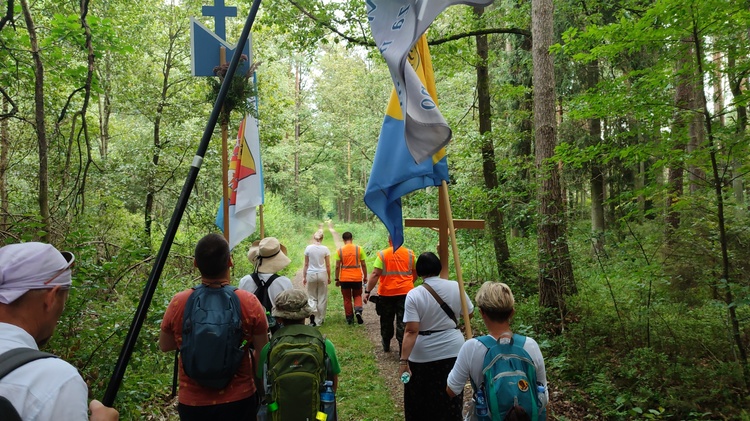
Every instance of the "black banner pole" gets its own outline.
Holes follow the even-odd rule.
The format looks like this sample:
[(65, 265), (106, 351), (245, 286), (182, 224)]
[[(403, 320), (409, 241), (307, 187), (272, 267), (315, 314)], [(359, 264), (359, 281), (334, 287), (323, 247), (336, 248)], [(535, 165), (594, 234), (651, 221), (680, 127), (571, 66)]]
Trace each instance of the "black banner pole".
[(124, 344), (102, 401), (105, 406), (112, 407), (134, 348), (167, 258), (189, 198), (194, 185), (209, 143), (212, 136), (223, 104), (227, 95), (232, 80), (259, 8), (260, 0), (254, 0), (249, 14), (223, 81), (211, 114), (204, 130), (203, 136), (190, 168), (174, 211), (140, 301)]

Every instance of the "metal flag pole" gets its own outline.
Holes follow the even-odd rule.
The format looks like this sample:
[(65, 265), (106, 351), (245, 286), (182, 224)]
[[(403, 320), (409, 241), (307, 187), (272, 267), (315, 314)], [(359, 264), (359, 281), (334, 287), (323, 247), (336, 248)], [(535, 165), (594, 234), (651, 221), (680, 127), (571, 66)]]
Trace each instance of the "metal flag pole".
[(208, 121), (205, 127), (201, 141), (193, 160), (174, 211), (153, 266), (124, 344), (102, 401), (105, 406), (112, 407), (123, 379), (124, 374), (133, 351), (164, 266), (192, 190), (218, 119), (219, 114), (229, 90), (229, 86), (240, 61), (241, 53), (247, 41), (260, 5), (260, 0), (254, 0), (231, 61)]

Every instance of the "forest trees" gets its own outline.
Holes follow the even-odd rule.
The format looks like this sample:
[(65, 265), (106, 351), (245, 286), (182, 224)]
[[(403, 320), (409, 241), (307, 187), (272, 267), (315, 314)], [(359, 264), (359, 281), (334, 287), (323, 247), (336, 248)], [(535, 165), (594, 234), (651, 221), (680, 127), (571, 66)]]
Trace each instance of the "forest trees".
[(562, 321), (566, 315), (565, 295), (576, 292), (566, 235), (566, 225), (559, 170), (553, 159), (557, 138), (555, 115), (555, 81), (553, 61), (549, 50), (553, 40), (553, 9), (551, 0), (532, 0), (532, 44), (534, 99), (534, 120), (537, 176), (539, 188), (538, 193), (538, 221), (539, 299), (542, 306), (556, 308)]

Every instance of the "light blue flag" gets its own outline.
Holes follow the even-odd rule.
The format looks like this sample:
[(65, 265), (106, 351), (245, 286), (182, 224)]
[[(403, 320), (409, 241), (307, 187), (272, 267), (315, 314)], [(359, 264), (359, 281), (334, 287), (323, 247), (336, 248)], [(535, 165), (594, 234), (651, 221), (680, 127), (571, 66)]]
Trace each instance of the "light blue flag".
[(437, 107), (433, 104), (420, 102), (425, 87), (411, 66), (407, 65), (408, 55), (416, 41), (420, 38), (438, 15), (449, 6), (461, 4), (475, 6), (487, 6), (494, 0), (366, 0), (368, 17), (375, 42), (388, 65), (401, 106), (404, 123), (404, 137), (408, 151), (415, 161), (420, 163), (430, 158), (449, 143), (452, 133)]
[[(416, 163), (408, 151), (404, 135), (404, 121), (399, 102), (399, 98), (394, 90), (391, 95), (386, 111), (370, 176), (364, 198), (366, 205), (379, 217), (390, 233), (395, 250), (403, 244), (403, 231), (401, 197), (416, 190), (431, 186), (439, 186), (443, 180), (448, 180), (447, 160), (445, 156), (445, 148), (441, 149), (429, 159)], [(431, 103), (433, 107), (437, 107), (437, 97), (431, 60), (425, 36), (419, 39), (410, 55), (410, 66), (425, 88), (420, 95), (420, 102), (424, 104)]]

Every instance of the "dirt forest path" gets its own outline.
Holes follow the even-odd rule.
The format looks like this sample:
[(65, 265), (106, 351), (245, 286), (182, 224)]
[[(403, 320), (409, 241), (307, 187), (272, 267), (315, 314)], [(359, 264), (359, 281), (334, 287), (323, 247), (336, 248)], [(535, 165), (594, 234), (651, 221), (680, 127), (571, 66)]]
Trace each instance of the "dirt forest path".
[[(399, 356), (398, 353), (398, 343), (394, 337), (391, 342), (391, 352), (385, 353), (382, 349), (379, 323), (379, 319), (376, 313), (374, 304), (369, 303), (363, 306), (364, 327), (363, 332), (372, 345), (373, 353), (380, 375), (383, 379), (391, 395), (394, 404), (398, 407), (403, 408), (403, 386), (397, 377)], [(331, 223), (329, 223), (327, 228), (335, 242), (336, 248), (341, 247), (343, 244), (340, 233), (336, 232)], [(296, 288), (304, 290), (302, 283), (302, 268), (294, 276), (293, 283)], [(329, 307), (328, 312), (335, 311), (343, 311), (343, 309), (333, 309)], [(331, 260), (332, 270), (335, 270), (335, 265), (333, 257)], [(327, 229), (322, 222), (319, 226), (320, 229)], [(336, 288), (333, 283), (328, 288)]]

